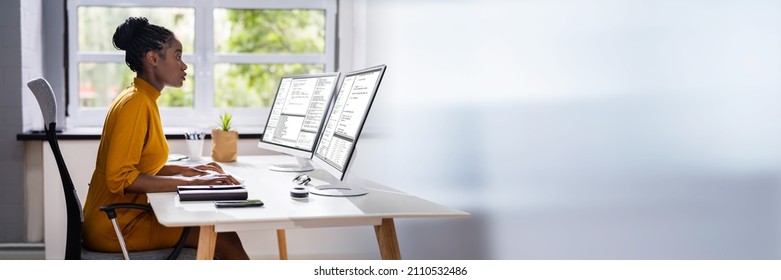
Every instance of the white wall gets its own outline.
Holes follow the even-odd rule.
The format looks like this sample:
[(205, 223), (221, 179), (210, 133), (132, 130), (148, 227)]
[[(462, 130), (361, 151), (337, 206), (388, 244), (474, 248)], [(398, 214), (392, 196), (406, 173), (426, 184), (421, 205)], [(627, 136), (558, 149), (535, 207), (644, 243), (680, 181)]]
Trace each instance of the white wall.
[(378, 64), (389, 65), (365, 131), (374, 137), (360, 143), (355, 173), (403, 190), (474, 214), (466, 220), (400, 221), (397, 225), (403, 256), (409, 259), (781, 259), (781, 148), (781, 2), (757, 0), (745, 1), (649, 1), (627, 0), (554, 1), (436, 1), (387, 0), (383, 1), (348, 1), (353, 23), (347, 42), (352, 52), (341, 54), (341, 72)]
[(0, 1), (0, 31), (4, 35), (0, 43), (0, 86), (3, 90), (0, 100), (0, 177), (5, 178), (0, 185), (0, 191), (3, 195), (0, 199), (0, 234), (0, 243), (17, 243), (31, 241), (40, 241), (41, 235), (30, 235), (27, 228), (29, 216), (37, 214), (25, 211), (26, 196), (23, 176), (18, 176), (25, 171), (24, 162), (25, 158), (24, 143), (16, 140), (16, 134), (22, 132), (26, 124), (29, 106), (28, 99), (23, 92), (26, 87), (23, 82), (31, 75), (41, 72), (41, 60), (36, 58), (36, 54), (40, 53), (40, 40), (36, 40), (36, 27), (40, 28), (41, 0), (34, 1)]
[(43, 118), (37, 102), (27, 86), (26, 83), (30, 80), (43, 76), (43, 55), (42, 32), (43, 16), (42, 2), (39, 0), (34, 1), (21, 1), (21, 14), (22, 22), (21, 26), (22, 42), (21, 53), (22, 51), (22, 87), (18, 90), (22, 92), (23, 131), (27, 131), (31, 129), (37, 129), (39, 130), (43, 128)]
[[(21, 14), (22, 22), (21, 26), (22, 42), (21, 52), (22, 64), (21, 70), (22, 76), (21, 84), (22, 88), (14, 92), (21, 95), (22, 115), (23, 124), (22, 131), (27, 131), (31, 129), (43, 129), (43, 117), (38, 103), (27, 86), (28, 81), (43, 76), (43, 48), (42, 37), (43, 9), (41, 0), (21, 1)], [(25, 199), (25, 207), (26, 235), (25, 242), (43, 242), (43, 212), (41, 206), (43, 202), (41, 195), (42, 187), (39, 179), (27, 177), (24, 185)], [(27, 170), (38, 168), (28, 163), (23, 167)], [(29, 153), (24, 159), (30, 159)]]

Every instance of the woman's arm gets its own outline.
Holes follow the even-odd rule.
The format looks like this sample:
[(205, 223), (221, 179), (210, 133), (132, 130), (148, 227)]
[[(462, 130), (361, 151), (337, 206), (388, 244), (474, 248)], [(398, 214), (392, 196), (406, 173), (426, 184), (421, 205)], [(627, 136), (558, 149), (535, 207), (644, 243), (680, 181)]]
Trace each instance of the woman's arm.
[(221, 167), (215, 162), (211, 162), (203, 165), (194, 166), (190, 166), (173, 164), (166, 165), (158, 171), (156, 175), (161, 176), (165, 176), (180, 175), (188, 177), (206, 175), (212, 173), (224, 174), (225, 173)]
[(125, 188), (125, 192), (132, 193), (172, 192), (176, 191), (177, 186), (186, 185), (230, 185), (241, 184), (238, 180), (231, 176), (226, 174), (209, 174), (201, 176), (187, 177), (155, 176), (141, 173), (128, 187)]

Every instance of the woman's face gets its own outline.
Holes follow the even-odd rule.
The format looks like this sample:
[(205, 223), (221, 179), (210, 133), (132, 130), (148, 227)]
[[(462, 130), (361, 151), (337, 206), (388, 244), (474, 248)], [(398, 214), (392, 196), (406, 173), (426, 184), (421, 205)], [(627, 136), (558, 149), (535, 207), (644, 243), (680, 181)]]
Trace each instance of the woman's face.
[(164, 49), (165, 55), (159, 62), (156, 73), (157, 79), (167, 86), (177, 87), (181, 87), (186, 78), (185, 70), (187, 69), (187, 65), (182, 59), (182, 44), (178, 39), (174, 38), (169, 41), (168, 47)]

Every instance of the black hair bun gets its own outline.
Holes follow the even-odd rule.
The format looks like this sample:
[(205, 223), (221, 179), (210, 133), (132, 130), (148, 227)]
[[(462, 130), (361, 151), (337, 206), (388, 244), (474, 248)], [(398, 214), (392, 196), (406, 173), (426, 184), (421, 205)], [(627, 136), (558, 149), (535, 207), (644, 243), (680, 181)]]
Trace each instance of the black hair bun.
[(145, 27), (149, 25), (148, 20), (144, 17), (130, 17), (117, 27), (115, 32), (113, 36), (113, 44), (115, 48), (122, 50), (126, 50), (128, 46), (129, 42), (131, 42), (137, 31), (141, 30)]

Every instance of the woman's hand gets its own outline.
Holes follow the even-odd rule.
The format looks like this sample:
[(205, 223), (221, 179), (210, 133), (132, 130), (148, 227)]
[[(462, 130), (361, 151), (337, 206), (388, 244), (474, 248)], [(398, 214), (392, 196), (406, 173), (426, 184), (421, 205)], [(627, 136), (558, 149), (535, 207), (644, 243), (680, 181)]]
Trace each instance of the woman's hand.
[(189, 182), (193, 185), (239, 185), (242, 183), (232, 176), (227, 174), (217, 174), (211, 173), (206, 175), (200, 176), (191, 177)]
[(215, 173), (218, 174), (223, 174), (225, 173), (222, 168), (218, 164), (214, 162), (210, 162), (210, 163), (202, 165), (194, 166), (183, 166), (181, 170), (179, 170), (179, 174), (186, 177), (202, 176)]
[(225, 173), (221, 166), (215, 162), (210, 162), (204, 165), (200, 165), (195, 168), (198, 168), (199, 169), (212, 171), (221, 174), (225, 174)]
[[(217, 163), (212, 162), (207, 164), (196, 166), (174, 165), (165, 165), (155, 176), (141, 173), (132, 184), (125, 189), (126, 192), (133, 193), (172, 192), (177, 190), (177, 186), (184, 185), (239, 185), (243, 182), (232, 176), (225, 173)], [(180, 175), (185, 177), (176, 176)]]

